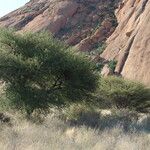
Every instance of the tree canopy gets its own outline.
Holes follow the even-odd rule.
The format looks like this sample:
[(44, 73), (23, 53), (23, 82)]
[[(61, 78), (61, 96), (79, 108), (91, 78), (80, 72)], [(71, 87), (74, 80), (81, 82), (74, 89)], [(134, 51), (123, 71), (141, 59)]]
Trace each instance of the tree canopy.
[(0, 80), (3, 80), (6, 84), (6, 91), (10, 97), (11, 104), (15, 106), (20, 108), (24, 107), (28, 113), (32, 112), (35, 109), (40, 108), (44, 109), (48, 108), (50, 104), (57, 105), (65, 104), (65, 103), (84, 99), (88, 94), (96, 89), (97, 85), (97, 81), (98, 77), (94, 70), (94, 65), (82, 55), (75, 52), (72, 48), (67, 46), (59, 41), (55, 39), (49, 34), (45, 32), (37, 33), (30, 33), (18, 34), (12, 30), (0, 29)]

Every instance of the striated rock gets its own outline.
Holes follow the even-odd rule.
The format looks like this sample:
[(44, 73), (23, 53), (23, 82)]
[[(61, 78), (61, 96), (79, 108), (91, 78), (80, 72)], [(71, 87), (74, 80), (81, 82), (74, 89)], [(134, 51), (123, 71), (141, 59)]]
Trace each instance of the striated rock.
[(78, 44), (74, 47), (77, 47), (75, 48), (80, 50), (83, 51), (87, 51), (92, 49), (92, 42), (90, 38), (91, 37), (87, 37), (87, 38), (83, 40)]
[[(80, 50), (87, 51), (92, 50), (95, 45), (105, 39), (110, 36), (113, 27), (112, 24), (115, 20), (114, 9), (116, 8), (118, 0), (111, 1), (109, 0), (53, 0), (30, 0), (26, 5), (12, 12), (5, 16), (0, 19), (0, 27), (12, 27), (16, 29), (20, 33), (28, 31), (37, 32), (42, 30), (46, 30), (52, 33), (57, 38), (64, 41), (68, 44), (76, 47)], [(94, 32), (97, 28), (100, 30), (101, 26), (104, 26), (105, 34), (98, 35)], [(100, 31), (98, 32), (104, 32)]]
[(101, 56), (102, 57), (107, 60), (111, 60), (114, 59), (118, 61), (115, 72), (119, 73), (120, 74), (124, 77), (129, 79), (136, 80), (142, 82), (147, 85), (150, 86), (150, 1), (148, 0), (123, 0), (119, 7), (119, 8), (116, 12), (117, 19), (119, 24), (115, 31), (110, 37), (107, 41), (107, 45), (108, 45), (106, 49)]
[(110, 36), (113, 31), (114, 31), (112, 27), (113, 27), (111, 21), (107, 20), (104, 20), (101, 24), (101, 26), (97, 29), (96, 30), (91, 36), (87, 37), (80, 42), (80, 43), (76, 45), (76, 48), (82, 51), (87, 51), (92, 50), (93, 46), (92, 48), (92, 45), (96, 45), (94, 44), (104, 41), (108, 36), (109, 38), (109, 34)]
[(66, 42), (67, 44), (72, 45), (76, 45), (80, 40), (80, 36), (78, 35), (73, 35), (67, 39)]
[(106, 32), (105, 28), (103, 26), (101, 27), (95, 31), (96, 32), (92, 35), (92, 39), (97, 39), (97, 41), (95, 42), (100, 41), (106, 38), (106, 35), (105, 37)]
[[(51, 6), (51, 3), (49, 2), (50, 7), (52, 7), (52, 9), (48, 8), (41, 14), (36, 17), (30, 22), (22, 28), (22, 31), (34, 31), (36, 32), (42, 30), (48, 30), (54, 34), (58, 33), (60, 30), (60, 29), (64, 27), (66, 23), (68, 18), (71, 17), (77, 11), (78, 5), (76, 2), (70, 1), (60, 1), (59, 3), (58, 1), (57, 4)], [(55, 2), (56, 4), (56, 1), (54, 1)]]

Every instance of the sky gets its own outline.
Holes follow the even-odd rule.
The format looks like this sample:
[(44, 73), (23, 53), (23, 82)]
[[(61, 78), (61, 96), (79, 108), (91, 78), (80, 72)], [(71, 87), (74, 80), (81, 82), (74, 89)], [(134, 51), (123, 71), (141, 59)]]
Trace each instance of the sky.
[(30, 0), (0, 0), (0, 17), (1, 17), (14, 10), (22, 6)]

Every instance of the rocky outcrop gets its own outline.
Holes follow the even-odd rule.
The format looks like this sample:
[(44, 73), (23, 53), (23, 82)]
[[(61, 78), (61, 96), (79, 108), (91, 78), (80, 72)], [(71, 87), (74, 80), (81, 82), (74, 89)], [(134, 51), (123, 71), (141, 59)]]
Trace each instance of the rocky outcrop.
[[(94, 56), (93, 60), (105, 60), (105, 62), (109, 62), (109, 60), (113, 60), (117, 61), (115, 72), (117, 75), (121, 75), (126, 78), (139, 81), (145, 83), (146, 85), (150, 85), (150, 27), (150, 0), (30, 0), (26, 5), (20, 8), (15, 11), (8, 14), (0, 19), (0, 27), (11, 27), (15, 28), (19, 32), (23, 32), (30, 31), (37, 32), (43, 30), (45, 30), (53, 33), (54, 36), (65, 42), (70, 45), (75, 47), (82, 51), (89, 51), (98, 48), (99, 44), (103, 43), (107, 38), (107, 47), (103, 53), (101, 54), (100, 58)], [(114, 14), (114, 9), (117, 9), (118, 3), (120, 3), (115, 15)], [(107, 72), (107, 68), (103, 68), (104, 72)]]
[(99, 29), (96, 29), (94, 33), (90, 36), (89, 36), (86, 38), (82, 40), (81, 41), (80, 43), (76, 45), (76, 48), (83, 51), (90, 50), (92, 50), (94, 44), (95, 45), (97, 43), (99, 43), (105, 41), (107, 37), (109, 37), (113, 32), (115, 28), (113, 28), (113, 26), (111, 22), (111, 21), (108, 20), (110, 19), (107, 19), (102, 22), (100, 27), (97, 28)]
[(43, 30), (48, 30), (55, 34), (59, 32), (60, 29), (64, 27), (66, 23), (68, 18), (72, 17), (76, 12), (78, 7), (78, 5), (76, 2), (72, 1), (61, 1), (55, 0), (51, 1), (45, 0), (38, 0), (36, 1), (32, 0), (23, 7), (7, 15), (2, 18), (1, 19), (0, 25), (6, 27), (14, 27), (18, 30), (25, 31), (30, 31), (35, 32)]
[(147, 85), (150, 86), (150, 1), (148, 0), (123, 0), (116, 12), (117, 19), (119, 24), (115, 31), (110, 37), (107, 41), (107, 47), (106, 49), (101, 56), (103, 58), (107, 60), (113, 60), (113, 59), (117, 60), (117, 65), (115, 71), (116, 72), (120, 74), (124, 77), (129, 79), (136, 80), (142, 82)]
[(42, 30), (46, 30), (52, 32), (54, 36), (64, 41), (68, 44), (76, 47), (80, 50), (84, 51), (88, 51), (94, 48), (97, 43), (106, 40), (106, 38), (110, 36), (114, 30), (114, 28), (117, 24), (115, 23), (116, 19), (114, 13), (114, 9), (116, 8), (118, 0), (112, 0), (114, 1), (106, 0), (30, 0), (26, 5), (20, 8), (15, 11), (8, 14), (0, 19), (0, 27), (12, 27), (18, 30), (18, 32), (24, 32), (28, 31), (37, 32)]

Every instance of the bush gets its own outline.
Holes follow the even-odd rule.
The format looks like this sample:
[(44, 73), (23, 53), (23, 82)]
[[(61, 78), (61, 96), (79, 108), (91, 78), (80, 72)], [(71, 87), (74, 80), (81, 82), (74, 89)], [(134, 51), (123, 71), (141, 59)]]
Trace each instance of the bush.
[(81, 103), (74, 103), (70, 105), (67, 105), (67, 107), (64, 107), (63, 110), (62, 114), (63, 114), (65, 119), (68, 120), (77, 120), (83, 116), (85, 114), (91, 114), (89, 113), (94, 114), (96, 113), (96, 107), (94, 105), (83, 102)]
[(108, 77), (106, 78), (101, 78), (100, 83), (100, 88), (99, 93), (101, 93), (101, 96), (106, 100), (108, 100), (113, 104), (119, 108), (126, 108), (135, 109), (141, 111), (145, 111), (149, 109), (150, 107), (150, 89), (142, 85), (142, 84), (129, 81), (122, 78), (116, 77)]
[(53, 37), (46, 33), (27, 33), (21, 35), (9, 30), (1, 29), (0, 34), (0, 80), (5, 81), (6, 85), (6, 91), (10, 101), (11, 105), (20, 108), (25, 108), (28, 114), (32, 113), (34, 109), (44, 109), (48, 108), (51, 104), (59, 106), (69, 102), (85, 99), (85, 97), (96, 89), (97, 85), (97, 79), (98, 77), (94, 71), (94, 65), (88, 60), (83, 56), (76, 54), (71, 48), (66, 46), (53, 38)]
[(108, 64), (108, 66), (114, 73), (117, 63), (117, 61), (115, 60), (110, 60)]

